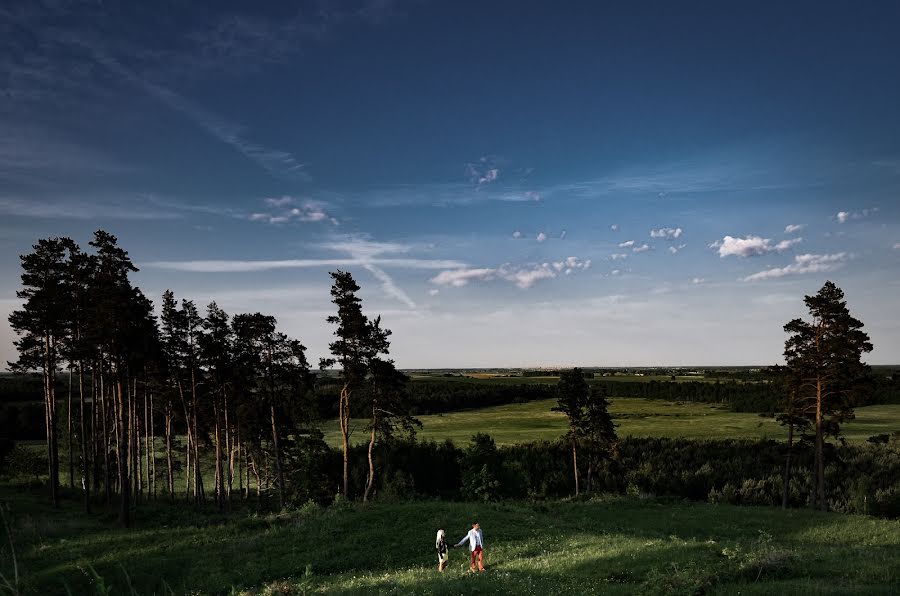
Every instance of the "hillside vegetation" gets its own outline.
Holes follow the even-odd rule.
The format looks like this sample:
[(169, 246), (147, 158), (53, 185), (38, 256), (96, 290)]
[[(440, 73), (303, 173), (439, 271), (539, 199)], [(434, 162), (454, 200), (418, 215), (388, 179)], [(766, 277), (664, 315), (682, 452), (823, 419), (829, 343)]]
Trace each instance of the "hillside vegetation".
[[(418, 594), (500, 593), (505, 594), (690, 594), (699, 592), (725, 594), (891, 594), (900, 582), (900, 523), (863, 517), (770, 509), (675, 503), (663, 504), (624, 497), (534, 505), (518, 502), (495, 504), (451, 503), (435, 501), (354, 505), (343, 502), (326, 510), (311, 506), (274, 515), (243, 513), (205, 515), (161, 504), (136, 509), (133, 531), (114, 529), (109, 518), (84, 516), (67, 499), (59, 511), (48, 510), (37, 494), (2, 488), (2, 500), (12, 501), (8, 514), (17, 553), (23, 594), (92, 593), (184, 594), (188, 593), (349, 594), (363, 593)], [(467, 573), (464, 550), (451, 550), (451, 565), (443, 575), (436, 573), (432, 542), (437, 528), (445, 527), (451, 540), (458, 541), (474, 518), (484, 526), (488, 570), (480, 576)], [(11, 578), (9, 552), (3, 550), (3, 573)]]

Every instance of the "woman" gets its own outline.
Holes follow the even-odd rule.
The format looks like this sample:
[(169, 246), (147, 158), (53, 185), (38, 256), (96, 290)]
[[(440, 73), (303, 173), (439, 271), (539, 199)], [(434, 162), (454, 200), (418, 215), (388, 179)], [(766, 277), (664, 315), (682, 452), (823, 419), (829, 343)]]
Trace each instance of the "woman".
[(445, 541), (445, 533), (443, 529), (439, 529), (437, 532), (435, 545), (437, 552), (439, 567), (438, 566), (439, 572), (443, 572), (449, 561), (449, 554), (447, 545)]

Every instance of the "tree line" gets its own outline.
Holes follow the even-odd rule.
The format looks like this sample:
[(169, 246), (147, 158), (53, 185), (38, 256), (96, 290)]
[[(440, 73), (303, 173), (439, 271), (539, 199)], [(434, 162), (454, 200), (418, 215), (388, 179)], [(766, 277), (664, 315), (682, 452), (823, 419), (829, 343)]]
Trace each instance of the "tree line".
[[(14, 372), (40, 374), (50, 497), (53, 506), (59, 506), (60, 464), (67, 464), (70, 489), (80, 484), (87, 512), (96, 500), (108, 505), (118, 500), (120, 523), (129, 525), (131, 507), (148, 498), (178, 498), (176, 474), (183, 473), (183, 497), (197, 506), (209, 501), (226, 510), (235, 496), (246, 500), (254, 484), (258, 496), (272, 492), (282, 508), (287, 498), (285, 457), (299, 446), (321, 451), (321, 433), (312, 427), (315, 377), (301, 342), (278, 331), (276, 318), (260, 313), (227, 314), (212, 301), (202, 314), (194, 302), (165, 291), (157, 318), (153, 304), (129, 278), (138, 269), (114, 236), (102, 230), (96, 232), (86, 253), (70, 238), (39, 239), (32, 252), (22, 256), (22, 289), (16, 293), (24, 305), (8, 317), (17, 338), (18, 360), (8, 364)], [(370, 453), (376, 441), (399, 430), (412, 431), (415, 423), (402, 402), (407, 380), (387, 357), (390, 331), (363, 315), (356, 285), (349, 273), (334, 272), (332, 294), (338, 313), (327, 320), (337, 325), (331, 359), (323, 359), (321, 366), (341, 365), (341, 419), (349, 424), (349, 402), (369, 410)], [(61, 397), (57, 375), (65, 369), (76, 388)], [(368, 497), (375, 479), (374, 460), (369, 456), (369, 482), (364, 497)], [(60, 428), (68, 457), (61, 463)], [(346, 494), (348, 466), (345, 457), (343, 490)], [(65, 404), (63, 421), (58, 409)], [(345, 426), (345, 452), (349, 428)]]

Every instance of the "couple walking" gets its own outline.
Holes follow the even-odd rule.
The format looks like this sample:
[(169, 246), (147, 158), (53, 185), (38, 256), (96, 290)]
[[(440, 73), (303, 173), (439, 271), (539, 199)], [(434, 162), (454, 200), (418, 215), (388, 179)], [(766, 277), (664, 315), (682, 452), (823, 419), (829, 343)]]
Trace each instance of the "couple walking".
[(478, 570), (482, 572), (484, 571), (483, 533), (479, 524), (476, 522), (472, 524), (472, 528), (460, 542), (455, 545), (447, 546), (445, 539), (445, 533), (443, 529), (438, 530), (436, 540), (436, 546), (439, 564), (439, 571), (443, 571), (448, 564), (449, 560), (448, 548), (455, 547), (461, 547), (468, 541), (471, 558), (470, 572), (475, 572), (477, 563)]

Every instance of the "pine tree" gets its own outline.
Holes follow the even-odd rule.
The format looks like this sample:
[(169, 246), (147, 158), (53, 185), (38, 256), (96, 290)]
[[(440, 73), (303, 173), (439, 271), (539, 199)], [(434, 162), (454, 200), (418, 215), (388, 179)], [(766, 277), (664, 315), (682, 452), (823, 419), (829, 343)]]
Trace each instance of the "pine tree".
[(815, 433), (814, 488), (813, 506), (827, 510), (824, 455), (826, 436), (839, 437), (840, 424), (853, 418), (854, 401), (862, 380), (868, 375), (869, 369), (861, 360), (862, 354), (873, 350), (867, 334), (862, 331), (863, 323), (850, 315), (842, 290), (828, 280), (816, 295), (803, 298), (812, 320), (794, 319), (784, 326), (784, 330), (791, 335), (785, 343), (784, 357), (791, 375), (795, 379), (796, 399), (805, 402), (802, 412), (810, 419)]
[(15, 342), (19, 355), (19, 361), (9, 364), (13, 371), (41, 370), (43, 379), (43, 391), (49, 478), (51, 502), (55, 508), (59, 506), (59, 469), (58, 436), (56, 411), (55, 376), (59, 366), (61, 350), (69, 334), (71, 311), (69, 307), (70, 281), (67, 264), (67, 257), (74, 243), (68, 238), (41, 239), (33, 246), (34, 252), (21, 256), (23, 289), (17, 292), (17, 297), (25, 302), (23, 308), (12, 312), (9, 318), (10, 327), (21, 337)]
[(575, 496), (579, 495), (580, 490), (579, 483), (578, 460), (577, 456), (578, 444), (585, 422), (585, 408), (590, 392), (589, 387), (580, 368), (575, 368), (569, 371), (561, 371), (559, 382), (557, 386), (557, 406), (552, 409), (562, 413), (567, 417), (569, 426), (568, 435), (572, 446), (573, 470), (575, 485)]
[(339, 270), (330, 274), (334, 281), (331, 290), (332, 302), (337, 306), (337, 314), (328, 317), (327, 322), (337, 325), (334, 335), (337, 339), (328, 345), (333, 357), (319, 361), (322, 369), (337, 365), (341, 367), (342, 384), (339, 396), (339, 419), (342, 441), (343, 463), (343, 494), (349, 497), (349, 462), (351, 402), (351, 395), (364, 384), (368, 369), (368, 363), (377, 356), (387, 338), (373, 338), (371, 324), (362, 312), (361, 300), (356, 294), (360, 289), (350, 273)]

